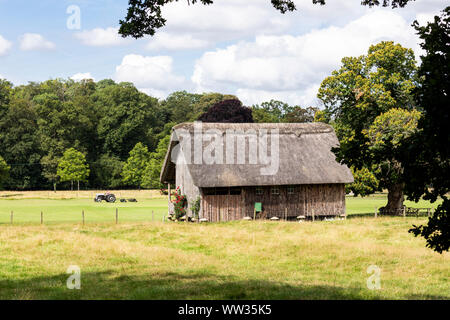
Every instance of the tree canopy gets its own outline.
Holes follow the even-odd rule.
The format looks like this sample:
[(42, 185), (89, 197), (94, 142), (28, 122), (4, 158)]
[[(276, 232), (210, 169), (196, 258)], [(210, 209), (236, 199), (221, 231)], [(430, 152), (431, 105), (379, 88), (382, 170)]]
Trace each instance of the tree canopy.
[(206, 112), (197, 119), (204, 122), (213, 122), (236, 123), (253, 123), (252, 109), (249, 108), (242, 105), (242, 102), (237, 99), (230, 99), (228, 100), (224, 100), (217, 103), (210, 107), (207, 112)]
[(89, 165), (86, 162), (84, 154), (80, 152), (73, 148), (68, 148), (64, 153), (61, 159), (58, 161), (57, 174), (60, 177), (61, 181), (72, 181), (70, 182), (77, 181), (78, 183), (78, 191), (79, 189), (79, 181), (87, 181), (90, 173)]
[(123, 180), (127, 185), (137, 187), (141, 187), (144, 177), (145, 170), (147, 166), (150, 156), (150, 154), (147, 147), (140, 142), (139, 141), (131, 151), (130, 150), (129, 156), (123, 168), (122, 174)]
[(358, 170), (363, 167), (370, 168), (375, 165), (379, 168), (375, 172), (380, 182), (380, 187), (389, 189), (388, 202), (384, 210), (389, 211), (400, 210), (403, 203), (403, 192), (402, 165), (399, 159), (399, 149), (398, 144), (414, 130), (413, 125), (417, 126), (417, 114), (412, 92), (417, 87), (416, 64), (413, 51), (392, 42), (381, 42), (370, 47), (367, 54), (359, 57), (347, 57), (342, 59), (342, 65), (340, 69), (332, 72), (331, 76), (325, 79), (320, 86), (318, 96), (324, 104), (325, 108), (322, 118), (333, 122), (340, 142), (340, 148), (333, 148), (338, 160)]
[[(162, 15), (161, 9), (165, 5), (172, 2), (176, 2), (179, 0), (129, 0), (129, 5), (125, 19), (126, 20), (120, 20), (120, 26), (119, 33), (124, 37), (131, 36), (135, 38), (140, 38), (146, 35), (154, 35), (156, 30), (164, 26), (167, 20)], [(373, 6), (392, 6), (392, 8), (403, 7), (409, 2), (414, 1), (415, 0), (362, 0), (360, 5)], [(273, 7), (281, 13), (283, 14), (287, 12), (297, 10), (293, 0), (270, 0)], [(198, 2), (204, 5), (210, 5), (214, 3), (214, 0), (187, 0), (187, 4), (194, 4)], [(327, 0), (312, 0), (313, 4), (325, 5)], [(246, 1), (242, 1), (244, 6)]]
[(0, 156), (0, 189), (2, 186), (4, 181), (6, 181), (9, 175), (9, 172), (10, 168), (7, 164), (5, 160)]
[(439, 197), (443, 199), (443, 203), (437, 207), (435, 213), (430, 217), (427, 225), (414, 226), (410, 231), (416, 235), (424, 237), (427, 242), (427, 246), (438, 252), (448, 251), (450, 246), (450, 201), (447, 196), (450, 191), (450, 121), (449, 117), (450, 95), (450, 6), (445, 8), (440, 16), (435, 16), (434, 20), (421, 27), (416, 20), (413, 25), (422, 41), (421, 46), (425, 53), (421, 58), (422, 63), (418, 71), (420, 79), (420, 85), (414, 91), (415, 98), (422, 111), (423, 115), (418, 124), (418, 131), (408, 139), (403, 148), (404, 175), (408, 182), (405, 187), (406, 194), (413, 200), (418, 201), (421, 197), (435, 202)]

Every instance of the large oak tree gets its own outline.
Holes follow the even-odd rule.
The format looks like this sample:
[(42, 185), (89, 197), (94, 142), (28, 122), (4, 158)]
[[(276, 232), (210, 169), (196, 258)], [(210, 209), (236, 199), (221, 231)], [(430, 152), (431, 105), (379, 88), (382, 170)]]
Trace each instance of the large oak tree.
[(380, 181), (380, 187), (387, 188), (389, 192), (387, 205), (382, 210), (391, 213), (399, 212), (403, 204), (403, 192), (404, 180), (402, 176), (403, 166), (399, 158), (400, 146), (403, 138), (412, 134), (414, 130), (413, 124), (417, 123), (418, 114), (411, 111), (415, 108), (412, 91), (417, 86), (416, 65), (413, 51), (392, 42), (382, 42), (370, 47), (367, 54), (359, 57), (347, 57), (342, 59), (342, 66), (323, 81), (319, 89), (318, 98), (324, 102), (326, 119), (333, 121), (340, 143), (340, 148), (333, 148), (338, 160), (356, 169), (377, 167), (377, 177)]

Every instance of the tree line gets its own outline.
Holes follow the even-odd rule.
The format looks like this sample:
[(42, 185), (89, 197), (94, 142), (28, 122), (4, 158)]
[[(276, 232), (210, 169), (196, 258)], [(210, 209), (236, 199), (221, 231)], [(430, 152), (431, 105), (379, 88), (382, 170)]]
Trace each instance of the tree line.
[[(172, 93), (165, 100), (159, 100), (139, 91), (130, 83), (117, 83), (109, 79), (98, 81), (86, 80), (78, 81), (58, 79), (16, 86), (4, 79), (0, 81), (0, 187), (15, 190), (25, 190), (73, 187), (74, 182), (85, 188), (96, 188), (111, 189), (128, 187), (139, 188), (160, 188), (159, 174), (170, 137), (171, 128), (178, 123), (197, 120), (212, 106), (223, 101), (227, 104), (240, 103), (235, 96), (218, 93), (197, 94), (180, 91)], [(256, 122), (298, 122), (313, 121), (316, 109), (311, 107), (291, 106), (282, 102), (273, 100), (249, 108)]]

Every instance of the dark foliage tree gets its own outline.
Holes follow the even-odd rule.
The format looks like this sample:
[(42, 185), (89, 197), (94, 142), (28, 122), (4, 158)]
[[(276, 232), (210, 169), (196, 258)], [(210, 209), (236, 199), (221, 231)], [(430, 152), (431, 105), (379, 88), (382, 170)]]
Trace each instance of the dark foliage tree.
[(422, 62), (418, 72), (421, 81), (420, 85), (415, 91), (415, 96), (418, 104), (423, 111), (423, 115), (418, 124), (420, 131), (405, 144), (405, 149), (403, 153), (405, 166), (404, 173), (408, 182), (405, 187), (405, 191), (408, 196), (417, 202), (421, 197), (435, 202), (440, 196), (444, 202), (438, 206), (433, 216), (429, 218), (427, 225), (415, 226), (409, 231), (418, 236), (426, 238), (427, 246), (438, 252), (448, 251), (450, 244), (450, 201), (447, 196), (450, 189), (450, 120), (449, 114), (450, 100), (450, 7), (446, 7), (441, 16), (435, 16), (433, 21), (424, 26), (420, 26), (416, 20), (413, 25), (422, 41), (421, 46), (425, 53), (421, 58)]
[(39, 138), (36, 134), (38, 127), (38, 120), (37, 115), (33, 109), (30, 102), (23, 99), (18, 99), (13, 97), (10, 102), (9, 107), (0, 120), (0, 145), (1, 147), (0, 154), (10, 166), (9, 179), (5, 182), (5, 187), (10, 188), (24, 189), (35, 188), (42, 184), (40, 161), (42, 153)]
[[(125, 19), (126, 20), (120, 20), (120, 27), (119, 32), (123, 37), (130, 36), (136, 38), (140, 38), (146, 35), (154, 35), (157, 29), (163, 27), (167, 20), (162, 16), (161, 9), (164, 5), (179, 0), (129, 0), (129, 5)], [(392, 6), (392, 8), (403, 7), (409, 2), (415, 0), (362, 0), (360, 4), (370, 6)], [(289, 11), (295, 11), (296, 7), (293, 0), (270, 0), (270, 1), (274, 8), (284, 14)], [(188, 4), (200, 2), (204, 5), (210, 5), (214, 3), (214, 0), (187, 0)], [(326, 0), (311, 0), (315, 4), (326, 5)], [(245, 5), (245, 1), (243, 0), (243, 5)]]
[(205, 122), (237, 123), (253, 123), (252, 110), (249, 108), (242, 105), (241, 101), (234, 99), (230, 99), (219, 102), (210, 107), (208, 111), (199, 117), (198, 120)]

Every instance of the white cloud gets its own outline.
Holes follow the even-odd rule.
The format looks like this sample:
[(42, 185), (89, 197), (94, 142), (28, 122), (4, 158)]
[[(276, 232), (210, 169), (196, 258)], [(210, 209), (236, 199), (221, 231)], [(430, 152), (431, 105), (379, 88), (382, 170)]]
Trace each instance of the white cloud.
[(198, 49), (206, 47), (210, 44), (207, 40), (195, 39), (192, 35), (184, 34), (175, 34), (164, 32), (160, 32), (155, 34), (155, 36), (149, 39), (146, 49), (151, 50), (175, 50), (194, 49)]
[(118, 28), (110, 27), (108, 28), (96, 28), (91, 30), (87, 30), (75, 33), (75, 37), (80, 40), (84, 44), (90, 46), (100, 47), (105, 46), (116, 46), (125, 44), (129, 41), (121, 37), (118, 33)]
[(50, 41), (46, 40), (42, 35), (35, 33), (24, 33), (20, 38), (20, 49), (24, 51), (41, 50), (50, 50), (55, 48), (55, 44)]
[(3, 56), (7, 54), (12, 46), (12, 43), (6, 39), (2, 36), (0, 34), (0, 56)]
[(176, 90), (185, 89), (189, 84), (184, 77), (173, 74), (173, 59), (169, 56), (145, 56), (134, 54), (129, 54), (124, 57), (120, 65), (116, 67), (115, 80), (119, 82), (133, 82), (137, 88), (142, 91), (160, 98), (164, 97), (169, 93)]
[(91, 79), (95, 81), (95, 78), (91, 75), (92, 74), (88, 72), (86, 73), (77, 73), (70, 77), (70, 79), (75, 80), (73, 81), (78, 81), (86, 79)]
[(273, 98), (282, 99), (300, 105), (315, 104), (315, 97), (316, 90), (321, 81), (340, 65), (340, 60), (346, 56), (356, 56), (366, 53), (371, 44), (375, 44), (383, 40), (392, 40), (405, 46), (418, 50), (417, 39), (412, 28), (401, 16), (391, 11), (372, 9), (369, 13), (353, 21), (342, 27), (331, 26), (326, 28), (313, 30), (300, 36), (285, 35), (281, 36), (257, 36), (254, 41), (240, 42), (222, 49), (206, 52), (196, 63), (192, 79), (199, 92), (206, 91), (230, 91), (231, 88), (243, 95), (242, 99), (248, 104), (258, 103)]

